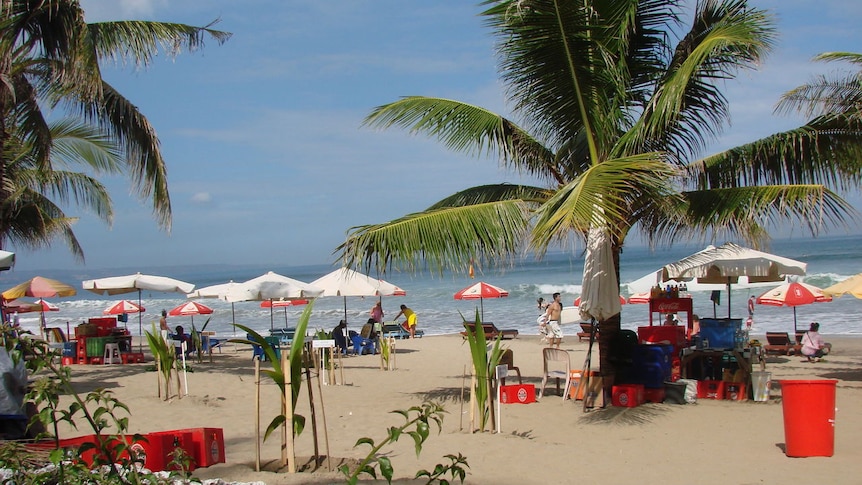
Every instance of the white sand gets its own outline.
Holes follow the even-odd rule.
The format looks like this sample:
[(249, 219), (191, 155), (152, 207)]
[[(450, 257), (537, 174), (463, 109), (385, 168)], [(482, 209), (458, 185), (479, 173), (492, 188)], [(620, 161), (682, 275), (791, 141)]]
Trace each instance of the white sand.
[[(552, 391), (539, 403), (503, 405), (502, 434), (468, 433), (467, 404), (460, 420), (462, 375), (469, 360), (469, 349), (459, 336), (439, 336), (398, 342), (397, 371), (380, 371), (378, 356), (353, 356), (344, 360), (347, 385), (324, 386), (322, 395), (332, 457), (362, 458), (366, 448), (353, 448), (358, 437), (384, 438), (388, 426), (402, 424), (402, 418), (388, 411), (408, 408), (430, 399), (442, 402), (448, 411), (441, 434), (432, 433), (418, 460), (408, 436), (388, 449), (398, 478), (411, 478), (419, 468), (430, 469), (448, 453), (466, 455), (470, 465), (467, 483), (533, 484), (577, 482), (615, 484), (642, 483), (682, 484), (815, 483), (858, 483), (862, 411), (859, 404), (862, 397), (862, 338), (829, 338), (835, 350), (824, 363), (802, 363), (798, 357), (770, 358), (767, 369), (775, 379), (838, 379), (834, 456), (829, 458), (787, 458), (783, 452), (784, 430), (780, 391), (773, 391), (774, 399), (768, 403), (702, 400), (692, 405), (651, 404), (631, 409), (615, 408), (583, 414), (580, 402), (564, 401)], [(197, 477), (274, 484), (329, 483), (343, 481), (339, 472), (289, 473), (254, 472), (254, 384), (251, 351), (226, 349), (212, 363), (192, 364), (196, 372), (188, 374), (190, 396), (165, 402), (156, 397), (156, 373), (143, 371), (144, 365), (73, 366), (73, 379), (81, 392), (105, 386), (132, 409), (131, 431), (141, 433), (191, 427), (223, 427), (227, 462), (194, 472)], [(504, 342), (511, 349), (526, 383), (540, 384), (542, 368), (541, 345), (534, 335)], [(262, 387), (263, 427), (279, 412), (278, 388), (267, 380)], [(588, 345), (568, 337), (561, 348), (571, 351), (572, 367), (582, 367)], [(274, 436), (262, 445), (263, 463), (271, 466), (280, 459), (279, 440)], [(297, 440), (297, 454), (307, 456), (313, 453), (311, 426)], [(309, 417), (305, 387), (297, 412)], [(64, 430), (63, 438), (87, 433)], [(595, 348), (593, 364), (597, 369), (599, 349)]]

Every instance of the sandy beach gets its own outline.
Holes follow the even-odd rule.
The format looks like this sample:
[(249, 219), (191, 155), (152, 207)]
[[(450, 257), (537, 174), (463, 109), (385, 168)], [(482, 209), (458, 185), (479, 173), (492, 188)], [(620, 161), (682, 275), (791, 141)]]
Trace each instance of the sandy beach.
[[(378, 356), (354, 356), (343, 359), (345, 385), (324, 385), (322, 397), (333, 465), (341, 458), (363, 458), (366, 448), (352, 447), (359, 437), (384, 438), (387, 427), (403, 423), (403, 418), (389, 412), (434, 400), (443, 404), (447, 412), (440, 435), (433, 431), (417, 460), (411, 438), (405, 437), (387, 449), (398, 479), (410, 479), (418, 469), (430, 469), (448, 454), (464, 454), (470, 465), (466, 483), (527, 484), (579, 482), (624, 483), (704, 484), (821, 483), (857, 483), (862, 413), (859, 403), (862, 398), (862, 338), (826, 336), (835, 349), (823, 363), (803, 363), (799, 357), (770, 357), (766, 367), (774, 379), (838, 379), (834, 456), (829, 458), (787, 458), (782, 450), (785, 440), (780, 391), (776, 385), (769, 403), (704, 400), (688, 405), (649, 404), (635, 408), (612, 408), (584, 413), (580, 402), (564, 401), (551, 389), (539, 403), (503, 405), (501, 434), (469, 433), (468, 405), (460, 402), (464, 370), (469, 361), (469, 349), (460, 336), (450, 335), (398, 341), (396, 371), (380, 371)], [(102, 387), (112, 390), (132, 411), (130, 430), (141, 433), (193, 427), (223, 427), (227, 463), (196, 470), (195, 477), (270, 484), (333, 483), (344, 481), (340, 473), (320, 470), (313, 473), (255, 472), (254, 370), (250, 348), (240, 346), (214, 354), (213, 362), (191, 363), (194, 372), (188, 374), (189, 396), (163, 401), (156, 396), (156, 373), (144, 371), (147, 365), (72, 366), (73, 381), (80, 392)], [(512, 351), (525, 383), (540, 384), (542, 371), (541, 344), (537, 336), (524, 335), (504, 343)], [(265, 379), (261, 389), (263, 427), (279, 412), (278, 387)], [(561, 347), (570, 352), (573, 367), (582, 367), (588, 344), (568, 336)], [(277, 436), (262, 444), (262, 463), (271, 470), (281, 457)], [(298, 456), (310, 456), (314, 450), (309, 427), (296, 441)], [(298, 413), (309, 416), (307, 398), (298, 404)], [(86, 434), (65, 428), (62, 438)]]

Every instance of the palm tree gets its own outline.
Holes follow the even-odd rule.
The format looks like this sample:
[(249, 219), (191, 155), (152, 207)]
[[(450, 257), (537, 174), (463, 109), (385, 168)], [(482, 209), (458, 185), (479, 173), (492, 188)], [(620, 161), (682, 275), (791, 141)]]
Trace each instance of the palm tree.
[[(0, 233), (17, 246), (34, 249), (47, 246), (57, 237), (64, 239), (73, 255), (83, 261), (83, 251), (72, 229), (72, 225), (78, 218), (69, 218), (58, 204), (67, 205), (71, 203), (88, 210), (107, 223), (112, 221), (113, 212), (110, 197), (105, 187), (96, 179), (86, 174), (59, 169), (43, 170), (39, 168), (31, 144), (18, 132), (12, 132), (6, 142), (6, 146), (2, 153), (2, 160), (6, 162), (2, 183), (7, 197), (0, 202)], [(100, 167), (116, 165), (119, 159), (117, 147), (100, 132), (89, 125), (69, 120), (58, 120), (50, 123), (49, 131), (52, 142), (52, 165), (59, 167), (79, 166), (88, 167), (97, 172)], [(10, 123), (6, 126), (18, 127), (18, 123)]]
[[(98, 173), (123, 173), (129, 177), (134, 191), (142, 198), (152, 198), (153, 210), (160, 227), (170, 229), (171, 211), (165, 165), (155, 131), (141, 112), (102, 78), (99, 62), (105, 60), (130, 62), (138, 66), (146, 66), (161, 49), (169, 55), (200, 49), (208, 36), (221, 44), (231, 37), (229, 33), (213, 30), (211, 26), (199, 27), (173, 23), (130, 21), (87, 23), (78, 0), (46, 0), (39, 2), (19, 0), (0, 0), (0, 81), (0, 146), (6, 147), (6, 141), (15, 136), (27, 141), (34, 168), (44, 172), (53, 170), (53, 140), (43, 107), (60, 108), (62, 112), (101, 131), (119, 149), (113, 151), (114, 161), (97, 166)], [(12, 195), (5, 187), (0, 187), (0, 204)], [(0, 164), (0, 179), (10, 162), (2, 160)]]
[[(677, 0), (488, 0), (483, 15), (498, 40), (499, 71), (515, 114), (523, 121), (522, 125), (476, 106), (441, 98), (408, 97), (373, 110), (365, 124), (383, 129), (396, 126), (437, 138), (455, 152), (496, 155), (502, 163), (545, 182), (547, 186), (493, 185), (470, 188), (446, 198), (424, 211), (380, 224), (354, 227), (336, 251), (344, 265), (415, 270), (423, 265), (435, 270), (463, 271), (471, 261), (509, 261), (524, 247), (542, 256), (549, 246), (585, 236), (593, 226), (610, 238), (617, 277), (623, 243), (633, 228), (643, 233), (653, 243), (670, 243), (680, 237), (739, 237), (756, 246), (766, 242), (768, 225), (780, 221), (801, 221), (816, 235), (827, 224), (844, 221), (854, 210), (823, 182), (856, 182), (860, 174), (860, 132), (858, 124), (824, 126), (816, 123), (705, 158), (697, 158), (707, 143), (718, 135), (728, 119), (728, 104), (718, 85), (745, 69), (754, 69), (773, 45), (775, 34), (769, 14), (740, 0), (701, 0), (695, 6), (689, 31), (679, 32), (683, 8)], [(621, 326), (618, 314), (600, 322), (600, 361), (606, 392), (613, 384), (615, 373), (609, 349)]]

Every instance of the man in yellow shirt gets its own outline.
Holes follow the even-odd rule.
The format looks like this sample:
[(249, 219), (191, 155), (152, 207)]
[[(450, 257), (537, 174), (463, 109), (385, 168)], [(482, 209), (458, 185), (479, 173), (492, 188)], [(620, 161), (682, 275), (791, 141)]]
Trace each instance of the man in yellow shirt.
[(405, 305), (403, 303), (400, 307), (400, 312), (394, 317), (393, 321), (398, 319), (399, 316), (404, 315), (406, 319), (402, 324), (410, 333), (410, 339), (414, 338), (415, 334), (415, 328), (417, 324), (418, 320), (416, 314), (409, 308)]

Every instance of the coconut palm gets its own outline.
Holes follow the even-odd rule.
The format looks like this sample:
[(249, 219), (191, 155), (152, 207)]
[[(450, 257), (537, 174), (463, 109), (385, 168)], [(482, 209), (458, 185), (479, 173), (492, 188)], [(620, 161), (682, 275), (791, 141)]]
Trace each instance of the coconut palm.
[[(620, 252), (631, 229), (639, 230), (653, 243), (669, 243), (680, 237), (739, 237), (756, 246), (766, 241), (768, 225), (780, 221), (802, 221), (816, 234), (824, 224), (842, 222), (854, 209), (822, 182), (858, 182), (860, 157), (847, 157), (851, 150), (859, 154), (860, 127), (814, 124), (701, 159), (700, 153), (721, 131), (728, 118), (728, 103), (718, 86), (744, 69), (755, 69), (772, 46), (775, 34), (769, 14), (740, 0), (702, 0), (695, 6), (688, 31), (682, 31), (683, 5), (674, 0), (491, 0), (482, 15), (497, 38), (498, 69), (514, 112), (523, 124), (469, 104), (441, 98), (408, 97), (373, 110), (365, 124), (379, 128), (399, 127), (436, 138), (449, 148), (463, 153), (496, 155), (504, 165), (536, 177), (546, 186), (490, 185), (468, 189), (442, 200), (425, 211), (380, 224), (354, 227), (336, 251), (345, 265), (411, 270), (423, 267), (461, 271), (472, 261), (507, 262), (525, 247), (541, 255), (551, 246), (584, 237), (594, 226), (610, 237), (618, 277)], [(600, 360), (606, 390), (613, 384), (615, 371), (608, 350), (620, 327), (619, 314), (600, 322)]]
[[(7, 197), (0, 202), (0, 233), (17, 246), (35, 249), (48, 246), (56, 237), (63, 238), (76, 258), (83, 260), (83, 251), (72, 229), (72, 224), (78, 219), (68, 217), (58, 203), (65, 206), (73, 204), (91, 212), (107, 223), (111, 222), (113, 214), (110, 197), (104, 186), (97, 180), (87, 174), (59, 169), (63, 167), (87, 167), (97, 171), (100, 167), (115, 165), (118, 159), (116, 146), (94, 127), (71, 120), (55, 120), (49, 124), (49, 131), (52, 142), (52, 165), (58, 168), (43, 171), (33, 156), (34, 151), (30, 143), (17, 132), (11, 132), (1, 158), (6, 162), (2, 183)], [(18, 123), (12, 123), (7, 126), (18, 127)]]
[[(29, 143), (36, 169), (46, 171), (53, 170), (51, 131), (42, 107), (55, 108), (100, 130), (118, 147), (114, 162), (98, 167), (100, 173), (113, 172), (127, 174), (138, 196), (152, 199), (153, 211), (161, 227), (170, 229), (171, 212), (165, 165), (155, 131), (146, 118), (133, 104), (102, 79), (99, 61), (122, 61), (145, 67), (160, 50), (172, 56), (184, 50), (193, 51), (203, 46), (204, 39), (209, 37), (222, 44), (231, 34), (209, 28), (170, 23), (134, 21), (87, 23), (78, 0), (48, 0), (37, 2), (18, 0), (3, 0), (0, 9), (0, 109), (0, 147), (16, 132)], [(0, 187), (0, 203), (11, 195), (4, 187)], [(0, 171), (5, 170), (7, 163), (0, 163)]]

